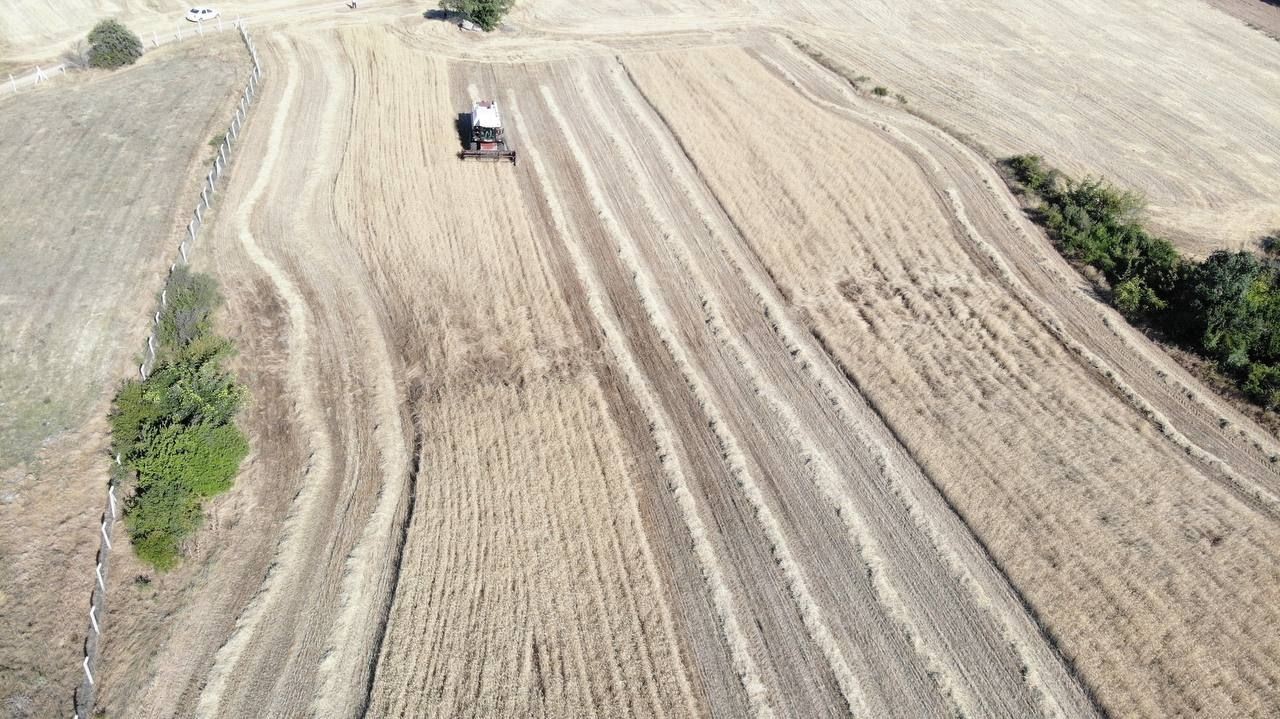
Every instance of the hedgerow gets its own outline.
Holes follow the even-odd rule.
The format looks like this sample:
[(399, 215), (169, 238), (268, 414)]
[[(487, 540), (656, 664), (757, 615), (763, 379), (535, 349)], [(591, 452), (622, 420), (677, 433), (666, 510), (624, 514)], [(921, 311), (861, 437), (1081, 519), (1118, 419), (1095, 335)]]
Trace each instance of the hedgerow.
[(222, 301), (213, 278), (178, 268), (170, 277), (159, 325), (160, 344), (156, 366), (146, 380), (126, 382), (117, 393), (110, 420), (114, 450), (134, 476), (134, 492), (126, 503), (126, 525), (137, 556), (160, 570), (170, 569), (178, 563), (183, 540), (201, 526), (202, 501), (229, 489), (250, 446), (234, 420), (247, 395), (224, 364), (235, 353), (231, 342), (212, 333), (212, 315)]
[(1141, 224), (1142, 198), (1097, 179), (1075, 181), (1046, 166), (1039, 156), (1025, 155), (1008, 158), (1003, 164), (1012, 172), (1015, 188), (1038, 202), (1030, 215), (1043, 226), (1065, 257), (1099, 270), (1109, 285), (1111, 302), (1128, 318), (1146, 323), (1203, 356), (1213, 360), (1249, 399), (1268, 409), (1280, 408), (1280, 271), (1250, 252), (1217, 251), (1201, 262), (1181, 257), (1171, 243), (1150, 234)]

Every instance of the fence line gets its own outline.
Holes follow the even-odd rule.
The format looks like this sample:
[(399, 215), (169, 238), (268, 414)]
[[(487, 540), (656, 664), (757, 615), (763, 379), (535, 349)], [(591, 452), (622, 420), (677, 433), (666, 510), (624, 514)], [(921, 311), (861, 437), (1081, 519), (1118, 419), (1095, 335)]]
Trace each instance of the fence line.
[[(121, 516), (113, 479), (108, 483), (106, 504), (101, 516), (100, 531), (101, 541), (96, 560), (94, 587), (90, 595), (89, 628), (84, 647), (82, 666), (84, 677), (74, 696), (74, 719), (92, 716), (96, 697), (95, 675), (102, 632), (106, 623), (106, 580), (109, 575), (109, 561), (115, 525)], [(262, 69), (255, 46), (244, 21), (237, 19), (235, 26), (239, 31), (253, 64), (249, 78), (223, 140), (195, 207), (192, 220), (178, 246), (179, 259), (169, 266), (169, 275), (188, 263), (189, 255), (204, 223), (203, 211), (210, 209), (216, 183), (226, 171), (232, 156), (231, 138), (238, 136), (261, 83)], [(161, 311), (153, 314), (151, 330), (147, 338), (147, 356), (138, 368), (141, 378), (145, 380), (154, 368), (157, 360), (156, 347), (160, 342)], [(167, 305), (167, 289), (163, 289), (160, 298), (161, 308)], [(122, 466), (121, 456), (116, 454), (114, 461), (117, 466)]]
[[(33, 87), (49, 81), (51, 76), (64, 75), (70, 70), (74, 71), (77, 67), (64, 62), (52, 67), (32, 66), (32, 70), (17, 77), (10, 73), (7, 82), (0, 86), (5, 88), (5, 94), (17, 94), (21, 88)], [(152, 31), (150, 43), (140, 37), (144, 53), (148, 51), (148, 44), (153, 50), (163, 44), (182, 41), (186, 35), (204, 35), (204, 22), (199, 22), (195, 31), (184, 34), (183, 30), (186, 25), (180, 24), (177, 31), (171, 36), (167, 33), (161, 35)], [(212, 32), (222, 32), (227, 27), (242, 28), (245, 22), (238, 17), (234, 22), (224, 24), (220, 15), (216, 20), (217, 30)]]

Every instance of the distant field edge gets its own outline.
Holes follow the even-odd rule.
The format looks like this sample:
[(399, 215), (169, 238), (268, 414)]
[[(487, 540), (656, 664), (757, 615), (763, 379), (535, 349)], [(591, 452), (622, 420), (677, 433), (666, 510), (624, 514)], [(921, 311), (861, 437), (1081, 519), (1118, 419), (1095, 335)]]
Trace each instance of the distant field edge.
[[(1269, 346), (1280, 339), (1280, 239), (1280, 231), (1258, 239), (1263, 252), (1218, 250), (1202, 261), (1181, 255), (1169, 242), (1147, 231), (1141, 221), (1142, 197), (1099, 178), (1073, 179), (1050, 167), (1037, 155), (1019, 155), (998, 160), (996, 169), (1031, 220), (1045, 230), (1056, 250), (1091, 284), (1099, 298), (1111, 305), (1131, 324), (1220, 397), (1275, 437), (1280, 427), (1280, 358)], [(1280, 462), (1280, 456), (1270, 455), (1271, 463)]]

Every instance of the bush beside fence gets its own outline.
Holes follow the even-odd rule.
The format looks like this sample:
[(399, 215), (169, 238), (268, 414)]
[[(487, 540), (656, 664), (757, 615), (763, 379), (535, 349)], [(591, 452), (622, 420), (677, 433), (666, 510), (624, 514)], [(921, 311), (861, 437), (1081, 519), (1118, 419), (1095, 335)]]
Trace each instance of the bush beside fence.
[[(50, 66), (33, 65), (30, 71), (18, 75), (8, 74), (7, 81), (0, 77), (0, 96), (17, 93), (24, 88), (29, 88), (49, 81), (55, 77), (65, 75), (67, 71), (77, 69), (77, 63), (73, 60)], [(194, 29), (185, 29), (185, 22), (171, 36), (168, 32), (163, 35), (153, 32), (149, 38), (143, 37), (143, 45), (152, 49), (171, 42), (179, 42), (190, 36), (202, 36), (206, 33), (203, 23), (196, 23)], [(227, 27), (242, 29), (245, 23), (239, 17), (233, 22), (224, 23), (220, 16), (216, 21), (216, 29), (211, 29), (207, 32), (221, 32)]]
[[(106, 618), (106, 584), (115, 525), (120, 517), (121, 499), (116, 493), (121, 457), (116, 455), (111, 480), (108, 485), (106, 502), (100, 524), (100, 548), (97, 556), (93, 588), (90, 599), (88, 631), (81, 666), (84, 677), (74, 696), (74, 719), (92, 716), (96, 695), (95, 677), (102, 633)], [(212, 209), (218, 187), (224, 175), (248, 113), (261, 83), (262, 71), (255, 45), (242, 20), (237, 20), (235, 26), (239, 31), (252, 61), (252, 69), (249, 79), (207, 175), (197, 203), (177, 249), (177, 256), (169, 268), (170, 275), (180, 266), (186, 266), (205, 221), (205, 214)], [(145, 359), (137, 369), (144, 381), (155, 367), (161, 317), (158, 310), (153, 317), (151, 331), (147, 337)], [(162, 308), (168, 303), (166, 292), (162, 291), (160, 299)]]

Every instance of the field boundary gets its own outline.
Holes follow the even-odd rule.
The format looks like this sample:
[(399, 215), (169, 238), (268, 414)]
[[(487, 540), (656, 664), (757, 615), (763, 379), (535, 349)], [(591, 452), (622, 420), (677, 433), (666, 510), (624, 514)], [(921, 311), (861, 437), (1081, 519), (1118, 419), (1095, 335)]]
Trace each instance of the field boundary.
[[(0, 91), (5, 95), (16, 95), (24, 88), (31, 88), (50, 81), (55, 77), (64, 76), (70, 71), (74, 72), (81, 69), (76, 64), (65, 61), (51, 66), (32, 65), (32, 71), (15, 77), (11, 72), (0, 86)], [(171, 37), (167, 31), (163, 36), (156, 32), (152, 32), (150, 39), (140, 37), (145, 52), (173, 42), (181, 42), (188, 35), (204, 36), (205, 31), (202, 23), (196, 23), (196, 30), (185, 34), (181, 23)], [(232, 23), (224, 23), (221, 17), (217, 17), (217, 30), (210, 30), (211, 33), (222, 33), (227, 26), (236, 28), (243, 33), (246, 22), (238, 16)]]
[[(100, 546), (96, 559), (94, 585), (90, 595), (89, 624), (81, 665), (84, 676), (73, 697), (74, 719), (91, 716), (95, 705), (96, 691), (94, 672), (97, 666), (106, 607), (106, 584), (115, 525), (120, 518), (120, 501), (115, 492), (118, 481), (113, 475), (107, 486), (107, 501), (100, 519)], [(185, 233), (178, 245), (178, 254), (169, 267), (170, 276), (179, 266), (187, 266), (197, 238), (204, 223), (204, 214), (211, 210), (219, 182), (229, 165), (233, 150), (261, 83), (262, 71), (255, 45), (242, 19), (235, 23), (252, 61), (253, 68), (206, 178)], [(156, 349), (161, 312), (157, 309), (151, 321), (151, 330), (146, 340), (145, 358), (139, 365), (137, 370), (144, 381), (153, 371), (157, 360)], [(160, 305), (162, 309), (167, 303), (166, 290), (160, 292)], [(113, 459), (117, 467), (121, 467), (121, 457), (118, 453)]]

